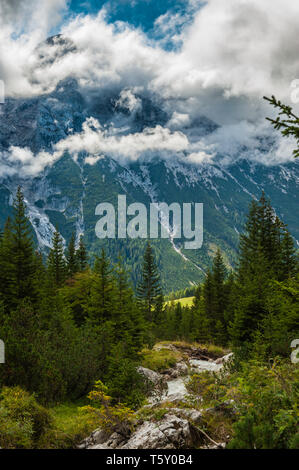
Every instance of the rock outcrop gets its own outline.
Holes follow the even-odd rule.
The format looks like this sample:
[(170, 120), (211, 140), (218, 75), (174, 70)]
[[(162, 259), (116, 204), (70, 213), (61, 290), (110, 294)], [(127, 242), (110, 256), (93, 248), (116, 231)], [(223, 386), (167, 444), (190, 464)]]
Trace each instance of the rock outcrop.
[(161, 381), (162, 377), (162, 375), (156, 372), (144, 367), (141, 366), (137, 368), (137, 371), (142, 375), (149, 381), (153, 384), (155, 385), (159, 383)]
[[(181, 404), (188, 402), (188, 394), (185, 384), (188, 379), (188, 373), (199, 373), (205, 371), (219, 372), (224, 364), (231, 360), (233, 354), (231, 353), (218, 359), (198, 359), (199, 355), (194, 357), (194, 349), (189, 356), (185, 355), (184, 360), (180, 360), (175, 367), (158, 373), (143, 367), (138, 367), (138, 372), (153, 386), (149, 403), (137, 415), (134, 431), (128, 437), (116, 432), (109, 435), (100, 429), (96, 430), (86, 439), (82, 443), (78, 448), (97, 449), (185, 449), (198, 447), (203, 448), (223, 448), (226, 444), (218, 444), (208, 437), (201, 428), (203, 423), (203, 414), (201, 410), (189, 408)], [(226, 412), (225, 403), (220, 410), (215, 408), (204, 411), (211, 413)], [(162, 408), (165, 414), (158, 421), (156, 412)], [(144, 421), (142, 411), (147, 409), (146, 418)], [(168, 345), (168, 349), (172, 346), (173, 351), (177, 349), (172, 345)], [(197, 397), (199, 404), (202, 397)]]
[(183, 449), (194, 448), (200, 438), (199, 432), (188, 419), (177, 416), (171, 409), (159, 422), (151, 421), (145, 421), (137, 427), (134, 433), (127, 440), (122, 436), (117, 433), (113, 433), (109, 438), (105, 440), (106, 436), (99, 430), (94, 432), (79, 448), (98, 449)]

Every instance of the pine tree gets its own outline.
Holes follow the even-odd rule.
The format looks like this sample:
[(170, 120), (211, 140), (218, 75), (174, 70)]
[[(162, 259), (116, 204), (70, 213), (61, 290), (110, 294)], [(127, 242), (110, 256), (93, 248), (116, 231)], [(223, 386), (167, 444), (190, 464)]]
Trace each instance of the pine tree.
[(210, 322), (213, 315), (213, 298), (214, 300), (213, 291), (213, 281), (212, 274), (210, 270), (208, 270), (203, 287), (204, 310), (206, 318), (210, 321), (208, 322)]
[(65, 258), (64, 253), (63, 241), (57, 227), (53, 236), (52, 243), (52, 247), (49, 254), (48, 259), (48, 270), (50, 278), (53, 284), (56, 288), (61, 287), (65, 281), (67, 272)]
[(182, 307), (180, 302), (177, 302), (175, 306), (175, 318), (174, 316), (175, 322), (175, 329), (178, 339), (180, 339), (180, 334), (182, 329), (182, 325), (183, 313)]
[(116, 341), (121, 344), (122, 342), (128, 356), (134, 356), (138, 350), (139, 351), (142, 346), (143, 342), (145, 323), (141, 313), (137, 306), (133, 293), (128, 280), (128, 275), (123, 266), (121, 258), (115, 268), (115, 278), (116, 284), (115, 293), (115, 306), (113, 314), (113, 320), (114, 318)]
[(18, 305), (19, 301), (27, 297), (34, 301), (36, 300), (35, 265), (35, 255), (31, 227), (30, 223), (26, 215), (26, 206), (20, 186), (17, 191), (13, 206), (13, 219), (7, 221), (1, 245), (2, 257), (1, 263), (3, 280), (3, 284), (2, 289), (5, 285), (5, 292), (3, 292), (7, 305), (14, 307)]
[(11, 257), (12, 249), (12, 225), (11, 220), (8, 216), (4, 229), (3, 237), (1, 238), (0, 249), (0, 286), (1, 300), (3, 301), (5, 306), (11, 305), (12, 300), (15, 296), (13, 280), (13, 266)]
[(89, 311), (91, 319), (97, 323), (113, 319), (115, 305), (115, 281), (112, 274), (113, 272), (110, 261), (107, 257), (103, 248), (100, 256), (96, 258), (94, 268), (93, 270), (94, 276), (91, 295), (91, 305)]
[(295, 278), (296, 274), (298, 271), (298, 258), (294, 244), (293, 238), (284, 226), (284, 232), (281, 243), (281, 273), (280, 280), (286, 280), (291, 278)]
[(141, 305), (145, 312), (146, 317), (149, 322), (152, 322), (154, 319), (154, 309), (157, 302), (161, 299), (162, 291), (160, 277), (155, 261), (153, 250), (149, 242), (147, 242), (144, 257), (142, 269), (142, 275), (141, 280), (137, 288), (137, 297)]
[(78, 256), (76, 254), (75, 238), (75, 234), (73, 233), (71, 237), (69, 242), (67, 251), (66, 256), (67, 269), (67, 273), (69, 277), (73, 277), (76, 272), (78, 272), (79, 266), (78, 260)]
[(194, 294), (194, 306), (195, 310), (198, 310), (200, 306), (201, 298), (202, 289), (200, 283), (196, 288)]
[(218, 249), (213, 262), (212, 271), (213, 295), (212, 329), (214, 330), (215, 339), (215, 343), (224, 345), (226, 341), (225, 325), (224, 313), (226, 309), (228, 300), (226, 287), (225, 282), (227, 275), (227, 270), (224, 263), (220, 250)]
[[(263, 193), (259, 202), (252, 202), (247, 220), (245, 234), (241, 235), (240, 244), (240, 258), (237, 273), (237, 284), (238, 288), (237, 299), (235, 303), (235, 315), (230, 328), (230, 332), (235, 345), (240, 346), (249, 350), (256, 330), (267, 313), (266, 301), (271, 289), (271, 280), (279, 281), (285, 274), (285, 265), (292, 260), (293, 255), (288, 235), (282, 235), (285, 230), (284, 226), (277, 216)], [(287, 249), (282, 248), (284, 244), (288, 245)]]
[(83, 271), (87, 268), (88, 264), (88, 257), (86, 248), (83, 240), (83, 236), (81, 234), (80, 238), (79, 245), (78, 249), (76, 253), (78, 263), (80, 272), (81, 271)]

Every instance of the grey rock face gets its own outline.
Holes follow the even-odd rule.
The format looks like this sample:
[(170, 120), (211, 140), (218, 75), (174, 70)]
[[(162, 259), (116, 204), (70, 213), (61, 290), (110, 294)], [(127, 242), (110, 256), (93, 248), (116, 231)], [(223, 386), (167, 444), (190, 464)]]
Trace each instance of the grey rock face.
[(98, 443), (86, 447), (90, 449), (175, 449), (185, 449), (194, 447), (198, 438), (196, 430), (187, 419), (181, 418), (169, 412), (159, 423), (146, 421), (140, 426), (136, 430), (125, 443), (122, 436), (116, 433), (112, 434), (108, 440), (102, 443), (102, 438), (94, 437)]
[(162, 377), (161, 374), (158, 373), (147, 368), (141, 367), (140, 365), (137, 370), (141, 375), (154, 384), (160, 383), (158, 382), (161, 381)]

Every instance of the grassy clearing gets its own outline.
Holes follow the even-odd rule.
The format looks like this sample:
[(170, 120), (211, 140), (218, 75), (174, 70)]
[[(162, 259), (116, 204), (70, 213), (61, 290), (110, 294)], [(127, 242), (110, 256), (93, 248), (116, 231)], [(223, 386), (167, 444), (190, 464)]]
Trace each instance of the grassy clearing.
[(53, 426), (44, 437), (42, 442), (40, 442), (40, 448), (59, 449), (66, 449), (75, 447), (94, 430), (99, 426), (95, 418), (80, 410), (80, 407), (86, 404), (85, 400), (74, 403), (66, 403), (60, 404), (50, 409), (51, 414), (53, 418)]
[(165, 302), (165, 305), (169, 305), (169, 306), (173, 303), (175, 305), (179, 303), (180, 303), (182, 307), (191, 307), (193, 304), (195, 297), (193, 296), (194, 297), (189, 297), (177, 299), (176, 300), (170, 301)]

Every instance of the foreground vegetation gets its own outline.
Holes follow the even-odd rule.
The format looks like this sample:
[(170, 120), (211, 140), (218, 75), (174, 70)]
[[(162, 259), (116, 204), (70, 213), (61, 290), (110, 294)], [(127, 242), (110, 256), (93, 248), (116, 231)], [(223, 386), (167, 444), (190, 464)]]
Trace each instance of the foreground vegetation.
[[(269, 365), (254, 361), (244, 364), (237, 370), (225, 370), (220, 374), (216, 375), (208, 372), (193, 376), (188, 385), (188, 391), (202, 398), (201, 408), (206, 409), (203, 416), (207, 433), (217, 440), (223, 440), (226, 433), (231, 437), (228, 448), (248, 449), (299, 448), (299, 433), (298, 429), (299, 419), (298, 405), (299, 401), (299, 368), (288, 362), (278, 360)], [(212, 411), (218, 408), (218, 414)]]

